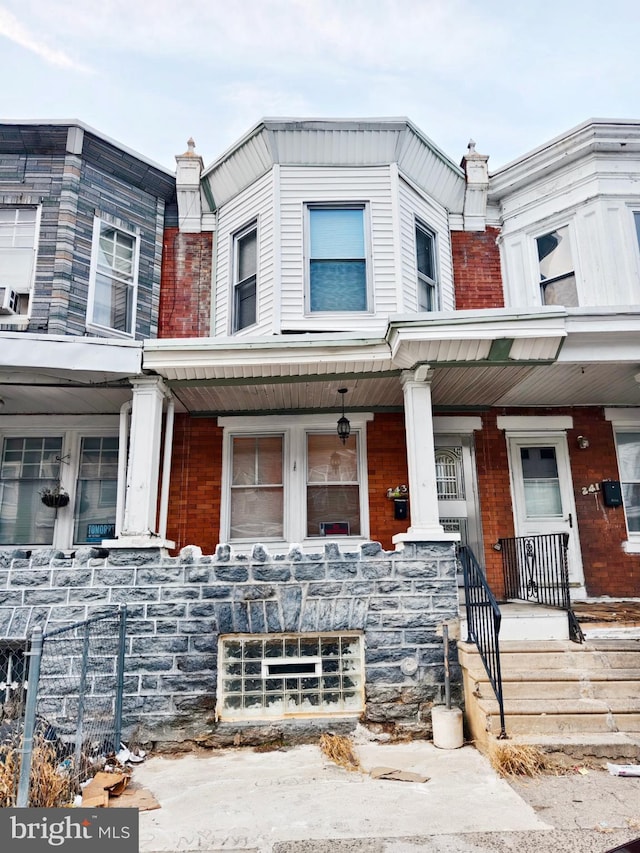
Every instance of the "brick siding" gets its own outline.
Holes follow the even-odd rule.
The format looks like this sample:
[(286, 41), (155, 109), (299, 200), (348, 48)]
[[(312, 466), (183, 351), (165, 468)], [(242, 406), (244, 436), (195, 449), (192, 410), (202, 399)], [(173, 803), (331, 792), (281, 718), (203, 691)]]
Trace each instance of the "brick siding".
[(210, 334), (210, 324), (213, 235), (207, 232), (193, 234), (181, 233), (177, 227), (167, 227), (164, 232), (161, 294), (160, 301), (159, 338), (182, 338), (205, 337)]
[(484, 232), (469, 232), (455, 231), (451, 232), (456, 308), (458, 310), (499, 308), (504, 306), (504, 300), (499, 248), (496, 241), (500, 232), (498, 228), (487, 227)]

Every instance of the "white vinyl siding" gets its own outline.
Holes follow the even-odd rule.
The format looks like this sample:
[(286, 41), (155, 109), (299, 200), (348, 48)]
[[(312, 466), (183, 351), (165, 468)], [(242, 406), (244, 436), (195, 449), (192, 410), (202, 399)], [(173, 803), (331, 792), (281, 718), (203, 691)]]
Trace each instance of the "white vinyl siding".
[(434, 202), (422, 196), (401, 178), (399, 184), (402, 266), (402, 313), (418, 312), (418, 288), (417, 284), (415, 236), (416, 220), (434, 234), (435, 242), (435, 257), (439, 296), (438, 310), (450, 311), (455, 309), (450, 236), (446, 211)]
[(572, 255), (576, 279), (578, 307), (634, 305), (640, 304), (640, 258), (632, 206), (623, 199), (600, 197), (583, 203), (565, 205), (561, 219), (551, 204), (540, 204), (536, 208), (505, 222), (501, 247), (506, 307), (536, 306), (541, 304), (537, 242), (538, 237), (566, 225), (570, 228)]
[[(302, 331), (306, 328), (327, 328), (328, 321), (332, 330), (356, 330), (377, 324), (376, 317), (385, 317), (398, 311), (395, 278), (395, 253), (391, 180), (389, 167), (345, 168), (296, 167), (280, 168), (281, 230), (281, 276), (282, 282), (281, 303), (282, 329)], [(305, 317), (305, 215), (308, 204), (366, 205), (365, 227), (371, 230), (367, 237), (370, 247), (367, 274), (371, 286), (368, 313), (332, 312), (329, 318)]]
[(272, 333), (274, 304), (274, 231), (273, 182), (272, 173), (269, 172), (221, 208), (218, 217), (218, 226), (215, 238), (216, 254), (214, 292), (214, 335), (225, 336), (233, 332), (233, 288), (234, 236), (250, 222), (256, 221), (258, 229), (257, 266), (259, 272), (256, 323), (245, 330), (240, 330), (236, 334), (264, 335)]

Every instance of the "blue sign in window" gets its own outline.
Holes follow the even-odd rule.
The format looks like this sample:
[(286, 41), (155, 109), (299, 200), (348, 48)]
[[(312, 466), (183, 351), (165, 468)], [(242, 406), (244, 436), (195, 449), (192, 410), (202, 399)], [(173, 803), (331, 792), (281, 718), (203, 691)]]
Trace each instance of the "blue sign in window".
[(104, 539), (111, 539), (115, 538), (115, 524), (111, 523), (95, 523), (87, 525), (87, 534), (86, 541), (89, 543), (100, 542)]

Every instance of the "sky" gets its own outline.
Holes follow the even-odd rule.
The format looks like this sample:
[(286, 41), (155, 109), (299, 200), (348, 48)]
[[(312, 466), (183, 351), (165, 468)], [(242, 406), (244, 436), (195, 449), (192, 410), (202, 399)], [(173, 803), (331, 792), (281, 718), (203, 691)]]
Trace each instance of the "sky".
[(471, 137), (493, 170), (590, 118), (640, 118), (640, 2), (634, 0), (419, 0), (162, 0), (0, 0), (0, 119), (77, 119), (171, 170), (190, 136), (207, 165), (263, 117), (332, 118), (409, 117), (449, 158), (459, 162)]

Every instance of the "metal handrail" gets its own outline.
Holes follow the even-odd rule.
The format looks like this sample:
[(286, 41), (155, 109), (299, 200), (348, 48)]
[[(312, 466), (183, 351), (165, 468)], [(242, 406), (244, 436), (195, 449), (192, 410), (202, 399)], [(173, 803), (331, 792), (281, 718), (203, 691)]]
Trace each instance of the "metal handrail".
[(561, 609), (567, 611), (570, 640), (581, 643), (585, 639), (571, 606), (567, 555), (568, 549), (569, 533), (557, 533), (505, 538), (499, 539), (499, 547), (502, 553), (505, 592), (507, 599), (514, 599)]
[(498, 739), (507, 738), (504, 709), (504, 701), (499, 648), (499, 635), (502, 617), (498, 603), (492, 592), (472, 550), (467, 546), (459, 546), (458, 556), (463, 569), (467, 631), (467, 641), (476, 645), (499, 706), (501, 731)]

